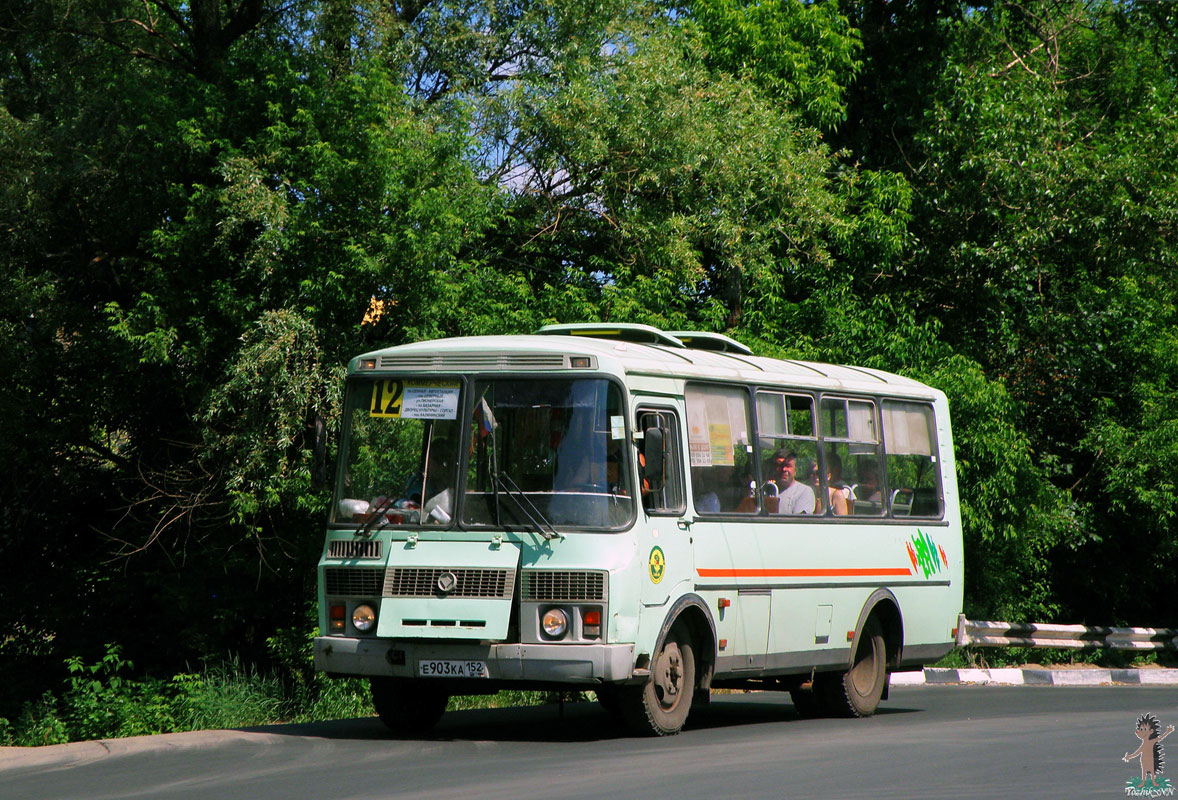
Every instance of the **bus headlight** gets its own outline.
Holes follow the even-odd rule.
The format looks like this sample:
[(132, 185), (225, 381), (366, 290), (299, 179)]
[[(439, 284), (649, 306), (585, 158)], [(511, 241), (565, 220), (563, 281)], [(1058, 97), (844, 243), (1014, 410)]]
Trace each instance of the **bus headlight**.
[(545, 612), (542, 618), (542, 628), (547, 636), (554, 638), (560, 638), (568, 631), (568, 617), (564, 610), (559, 608), (552, 608)]
[(352, 613), (352, 624), (355, 629), (360, 632), (366, 632), (370, 630), (374, 627), (376, 620), (376, 614), (373, 608), (366, 604), (355, 606)]

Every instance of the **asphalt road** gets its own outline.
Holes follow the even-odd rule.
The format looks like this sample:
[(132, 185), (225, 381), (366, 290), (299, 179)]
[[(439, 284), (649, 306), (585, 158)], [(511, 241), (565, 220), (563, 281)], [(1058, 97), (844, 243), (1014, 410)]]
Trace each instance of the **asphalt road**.
[[(928, 686), (895, 688), (876, 716), (865, 720), (800, 719), (784, 694), (721, 695), (692, 718), (683, 734), (665, 739), (634, 738), (616, 727), (595, 704), (510, 709), (449, 713), (429, 739), (394, 739), (376, 719), (148, 737), (23, 750), (0, 748), (0, 798), (7, 800), (234, 798), (294, 800), (298, 798), (564, 798), (890, 798), (1125, 797), (1126, 782), (1140, 779), (1139, 763), (1120, 760), (1140, 744), (1134, 733), (1137, 716), (1151, 712), (1165, 725), (1178, 723), (1178, 689), (1129, 686), (1091, 688)], [(1174, 782), (1178, 786), (1178, 755), (1174, 756)]]

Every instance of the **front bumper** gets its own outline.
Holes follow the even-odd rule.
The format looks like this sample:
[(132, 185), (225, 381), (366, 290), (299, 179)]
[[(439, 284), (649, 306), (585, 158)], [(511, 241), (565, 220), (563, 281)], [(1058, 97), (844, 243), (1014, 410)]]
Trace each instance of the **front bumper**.
[(486, 662), (490, 680), (545, 683), (593, 684), (625, 681), (633, 678), (634, 648), (632, 644), (590, 644), (586, 645), (445, 643), (332, 636), (314, 638), (314, 662), (317, 670), (335, 675), (415, 677), (419, 660), (434, 659)]

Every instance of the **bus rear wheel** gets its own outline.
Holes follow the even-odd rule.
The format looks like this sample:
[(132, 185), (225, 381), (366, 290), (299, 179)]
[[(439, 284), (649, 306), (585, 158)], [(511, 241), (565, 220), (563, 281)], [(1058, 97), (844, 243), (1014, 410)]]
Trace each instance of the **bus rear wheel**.
[(886, 647), (882, 629), (875, 619), (871, 618), (865, 624), (860, 636), (851, 667), (844, 673), (834, 673), (818, 676), (815, 681), (815, 690), (821, 693), (824, 707), (833, 715), (847, 717), (867, 717), (875, 712), (882, 697), (886, 681)]
[(391, 731), (401, 734), (419, 734), (427, 732), (434, 727), (445, 711), (450, 695), (423, 681), (413, 682), (386, 677), (372, 677), (370, 681), (371, 695), (375, 709), (380, 719)]
[(626, 720), (635, 731), (648, 735), (674, 735), (681, 730), (686, 721), (694, 694), (696, 667), (692, 642), (689, 633), (680, 625), (675, 625), (668, 633), (662, 646), (651, 663), (650, 674), (641, 687), (629, 687), (621, 708)]

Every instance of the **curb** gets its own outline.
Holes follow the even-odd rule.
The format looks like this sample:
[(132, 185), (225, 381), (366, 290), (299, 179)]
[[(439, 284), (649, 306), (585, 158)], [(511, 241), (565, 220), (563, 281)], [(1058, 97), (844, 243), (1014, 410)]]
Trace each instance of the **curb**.
[(1119, 684), (1128, 685), (1178, 686), (1178, 669), (1159, 668), (1151, 669), (1030, 669), (1015, 668), (969, 669), (926, 668), (920, 671), (898, 672), (890, 674), (890, 686), (969, 684), (974, 685), (1094, 686)]

